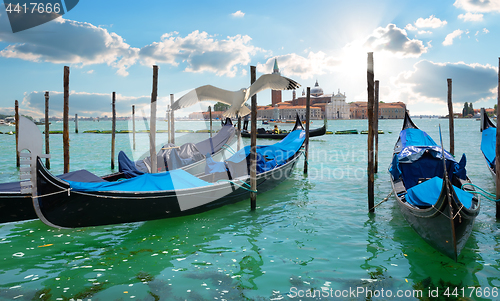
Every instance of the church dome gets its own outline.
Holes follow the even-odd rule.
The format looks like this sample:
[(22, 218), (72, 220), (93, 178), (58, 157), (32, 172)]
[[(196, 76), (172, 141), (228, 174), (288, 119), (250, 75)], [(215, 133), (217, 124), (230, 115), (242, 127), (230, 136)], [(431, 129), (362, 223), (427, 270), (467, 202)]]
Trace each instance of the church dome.
[(323, 95), (323, 90), (319, 85), (317, 79), (315, 85), (310, 91), (310, 94), (317, 97)]

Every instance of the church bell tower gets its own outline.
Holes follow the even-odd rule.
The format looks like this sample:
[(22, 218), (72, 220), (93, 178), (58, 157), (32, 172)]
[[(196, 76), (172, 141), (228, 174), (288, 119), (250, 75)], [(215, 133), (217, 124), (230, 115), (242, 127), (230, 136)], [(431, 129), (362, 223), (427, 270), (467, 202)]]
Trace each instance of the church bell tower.
[[(282, 91), (280, 90), (271, 90), (271, 95), (272, 105), (273, 107), (277, 104), (282, 102)], [(275, 58), (274, 66), (273, 70), (273, 74), (277, 74), (280, 75), (279, 69), (278, 66), (277, 59)]]

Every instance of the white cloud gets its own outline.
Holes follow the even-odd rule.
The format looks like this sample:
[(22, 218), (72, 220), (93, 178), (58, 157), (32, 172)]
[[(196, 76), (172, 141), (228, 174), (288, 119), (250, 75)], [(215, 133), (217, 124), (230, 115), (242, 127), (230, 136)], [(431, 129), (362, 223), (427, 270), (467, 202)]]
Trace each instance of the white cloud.
[(496, 68), (489, 65), (473, 64), (465, 64), (464, 62), (450, 63), (436, 63), (431, 61), (423, 60), (415, 64), (412, 71), (407, 71), (400, 73), (394, 81), (395, 86), (402, 92), (399, 93), (405, 93), (410, 104), (416, 104), (424, 102), (445, 104), (447, 100), (446, 92), (447, 78), (451, 78), (453, 87), (453, 102), (458, 103), (484, 101), (490, 100), (496, 98), (497, 77), (497, 72)]
[(143, 64), (149, 65), (157, 63), (166, 63), (177, 67), (181, 61), (188, 65), (183, 71), (190, 72), (211, 72), (221, 76), (225, 75), (231, 77), (236, 76), (239, 70), (239, 66), (245, 66), (249, 64), (251, 60), (251, 56), (259, 52), (267, 52), (262, 49), (251, 45), (251, 38), (247, 35), (238, 35), (224, 39), (217, 39), (205, 32), (200, 32), (197, 30), (184, 37), (179, 37), (177, 32), (169, 33), (163, 35), (160, 42), (155, 42), (142, 48), (139, 53), (141, 59)]
[(257, 71), (264, 73), (271, 73), (274, 65), (275, 57), (278, 61), (278, 65), (280, 69), (280, 73), (284, 76), (292, 77), (297, 76), (303, 79), (308, 79), (320, 75), (331, 72), (338, 66), (340, 65), (340, 61), (334, 57), (328, 56), (323, 52), (319, 51), (315, 53), (310, 51), (306, 57), (293, 53), (270, 58), (263, 64), (257, 64)]
[(485, 28), (483, 30), (484, 35), (485, 34), (489, 33), (489, 30)]
[(447, 23), (447, 21), (442, 21), (438, 18), (437, 18), (433, 15), (429, 16), (431, 17), (425, 19), (421, 18), (417, 19), (416, 23), (415, 21), (415, 26), (419, 28), (437, 28), (445, 26)]
[(453, 44), (453, 40), (458, 37), (459, 39), (464, 32), (462, 30), (458, 29), (454, 31), (446, 36), (445, 39), (442, 44), (445, 46), (449, 46)]
[(461, 20), (468, 22), (466, 21), (476, 22), (483, 21), (483, 14), (476, 14), (468, 12), (466, 14), (462, 14), (458, 15), (458, 19), (463, 19)]
[(8, 31), (0, 30), (0, 40), (12, 44), (0, 51), (0, 56), (38, 62), (48, 62), (62, 64), (73, 64), (83, 66), (104, 63), (117, 69), (118, 74), (124, 76), (128, 75), (127, 69), (136, 62), (138, 50), (125, 43), (123, 38), (115, 33), (109, 32), (105, 29), (85, 22), (79, 22), (65, 19), (61, 17), (36, 28), (47, 32), (56, 32), (59, 34), (38, 34), (32, 30), (20, 32), (13, 34)]
[(468, 12), (482, 12), (486, 13), (493, 12), (500, 12), (500, 1), (496, 0), (456, 0), (454, 4), (453, 5), (458, 8), (461, 8)]
[(423, 45), (422, 41), (414, 39), (409, 39), (405, 30), (399, 28), (393, 24), (388, 24), (385, 28), (379, 27), (366, 39), (364, 46), (373, 51), (387, 51), (399, 57), (418, 57), (423, 53), (427, 52), (427, 48)]
[(415, 31), (419, 29), (411, 24), (407, 24), (405, 27), (405, 29), (411, 31)]
[(432, 32), (430, 31), (421, 30), (423, 31), (418, 31), (419, 36), (420, 35), (425, 34), (432, 34)]
[(241, 18), (244, 17), (245, 13), (244, 13), (240, 10), (236, 11), (236, 12), (231, 14), (232, 16)]
[[(91, 117), (95, 117), (107, 115), (111, 116), (111, 93), (97, 93), (79, 92), (71, 91), (69, 96), (70, 106), (70, 115), (78, 114), (80, 116)], [(32, 113), (34, 117), (43, 117), (43, 113), (45, 108), (45, 104), (44, 91), (34, 91), (29, 93), (25, 93), (22, 103), (22, 107)], [(116, 96), (116, 111), (118, 116), (129, 116), (132, 104), (138, 105), (150, 103), (150, 96), (134, 97), (127, 96), (117, 93)], [(63, 107), (63, 92), (55, 91), (50, 91), (50, 116), (55, 116), (62, 117)]]

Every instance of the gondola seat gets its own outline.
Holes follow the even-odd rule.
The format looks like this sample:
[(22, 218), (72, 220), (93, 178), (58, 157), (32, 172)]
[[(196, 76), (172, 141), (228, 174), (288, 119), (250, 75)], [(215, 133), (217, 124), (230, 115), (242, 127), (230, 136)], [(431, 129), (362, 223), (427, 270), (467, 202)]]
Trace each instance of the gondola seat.
[[(427, 208), (435, 204), (440, 196), (443, 184), (443, 180), (437, 176), (428, 180), (409, 189), (408, 190), (406, 196), (406, 201), (411, 204), (420, 208)], [(457, 196), (460, 201), (466, 208), (470, 208), (472, 205), (472, 201), (473, 195), (460, 189), (455, 186), (452, 186)]]

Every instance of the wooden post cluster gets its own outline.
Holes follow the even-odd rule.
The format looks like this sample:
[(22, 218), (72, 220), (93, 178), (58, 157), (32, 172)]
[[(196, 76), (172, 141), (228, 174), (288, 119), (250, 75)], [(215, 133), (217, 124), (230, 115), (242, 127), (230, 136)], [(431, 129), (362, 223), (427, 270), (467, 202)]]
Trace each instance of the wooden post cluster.
[(373, 141), (374, 135), (373, 119), (374, 113), (374, 71), (373, 52), (368, 52), (367, 71), (367, 80), (368, 88), (367, 86), (368, 96), (368, 123), (369, 127), (368, 132), (368, 195), (368, 204), (369, 212), (374, 212), (374, 145)]
[(375, 145), (374, 158), (374, 173), (378, 173), (378, 134), (379, 126), (378, 128), (379, 114), (379, 82), (377, 79), (374, 83), (375, 96), (374, 103), (374, 141)]
[[(49, 93), (47, 90), (45, 93), (45, 153), (50, 155), (49, 138), (49, 134), (50, 130), (49, 125)], [(45, 164), (47, 169), (50, 169), (50, 159), (46, 158)]]
[(309, 133), (310, 113), (310, 87), (307, 87), (306, 102), (306, 126), (305, 133), (306, 131), (305, 144), (305, 149), (304, 168), (304, 174), (308, 174), (308, 160), (309, 140)]
[(112, 134), (111, 143), (111, 169), (114, 169), (115, 167), (114, 161), (115, 155), (115, 142), (116, 122), (116, 110), (115, 108), (116, 96), (115, 92), (112, 92), (112, 127), (111, 136)]
[(156, 108), (157, 94), (158, 72), (158, 66), (154, 65), (153, 68), (153, 85), (151, 97), (151, 104), (150, 127), (150, 147), (151, 169), (151, 173), (157, 173), (157, 166), (156, 143), (155, 139), (156, 137)]
[(70, 70), (69, 66), (64, 66), (64, 76), (63, 80), (64, 96), (63, 122), (63, 143), (64, 169), (64, 173), (68, 173), (70, 168), (70, 164), (69, 141), (69, 76)]
[(448, 77), (447, 81), (448, 87), (448, 94), (447, 96), (449, 116), (449, 121), (450, 141), (450, 152), (453, 156), (454, 154), (454, 117), (453, 113), (452, 92), (452, 79)]
[(19, 138), (19, 105), (18, 100), (15, 100), (15, 134), (16, 148), (15, 153), (16, 151), (16, 167), (20, 168), (20, 155), (18, 150)]
[[(500, 165), (500, 132), (497, 127), (496, 138), (496, 160), (495, 158), (497, 168), (496, 171), (496, 198), (499, 199), (500, 197), (500, 168), (498, 168)], [(500, 124), (500, 69), (500, 56), (499, 59), (499, 64), (497, 94), (498, 92), (497, 99), (497, 125)], [(496, 218), (500, 220), (500, 202), (496, 202)]]
[[(256, 127), (257, 119), (257, 96), (253, 95), (251, 99), (251, 140), (250, 163), (250, 184), (252, 192), (250, 192), (251, 206), (251, 210), (256, 210), (256, 197), (257, 195), (255, 191), (257, 190), (256, 175), (256, 143), (257, 125)], [(250, 66), (251, 84), (253, 84), (256, 80), (256, 66)]]

